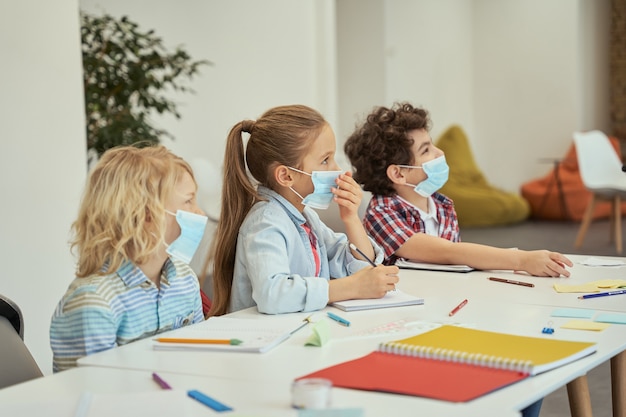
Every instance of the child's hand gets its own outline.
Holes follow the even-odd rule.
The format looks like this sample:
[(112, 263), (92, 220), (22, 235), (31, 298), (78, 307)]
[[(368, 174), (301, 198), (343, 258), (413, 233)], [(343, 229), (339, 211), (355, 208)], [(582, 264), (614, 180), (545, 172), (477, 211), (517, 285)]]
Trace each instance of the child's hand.
[(520, 269), (534, 276), (551, 277), (558, 277), (562, 276), (566, 277), (570, 277), (570, 272), (565, 269), (565, 266), (573, 267), (573, 263), (568, 258), (561, 254), (556, 252), (552, 252), (545, 250), (538, 250), (534, 251), (525, 252), (523, 256)]
[(395, 290), (395, 286), (399, 281), (398, 273), (400, 269), (396, 266), (389, 266), (377, 265), (379, 266), (365, 268), (352, 275), (355, 279), (354, 284), (355, 284), (356, 296), (353, 298), (381, 298), (389, 291)]
[(336, 181), (337, 187), (332, 189), (332, 193), (335, 195), (334, 200), (338, 205), (341, 219), (345, 222), (353, 218), (358, 218), (358, 210), (360, 206), (362, 198), (362, 192), (361, 187), (353, 180), (351, 172), (348, 171), (343, 174), (340, 174)]

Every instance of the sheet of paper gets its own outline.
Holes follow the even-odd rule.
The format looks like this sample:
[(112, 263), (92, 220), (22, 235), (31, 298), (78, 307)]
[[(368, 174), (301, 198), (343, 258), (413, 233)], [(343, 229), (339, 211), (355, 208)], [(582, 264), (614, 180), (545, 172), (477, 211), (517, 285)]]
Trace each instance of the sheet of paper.
[(592, 257), (588, 257), (580, 263), (587, 266), (622, 266), (626, 265), (626, 262), (618, 259), (602, 258)]
[(599, 323), (590, 321), (582, 320), (572, 320), (561, 326), (561, 328), (581, 330), (600, 331), (605, 329), (611, 325), (607, 323)]

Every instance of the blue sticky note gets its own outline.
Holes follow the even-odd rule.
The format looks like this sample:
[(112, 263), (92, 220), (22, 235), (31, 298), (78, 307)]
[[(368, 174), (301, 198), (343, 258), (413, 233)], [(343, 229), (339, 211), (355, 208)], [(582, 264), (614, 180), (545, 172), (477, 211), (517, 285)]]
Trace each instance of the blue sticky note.
[(554, 317), (561, 317), (582, 318), (591, 319), (595, 313), (594, 310), (574, 308), (559, 308), (552, 311), (551, 316)]
[(626, 314), (620, 313), (601, 313), (596, 316), (594, 320), (596, 322), (610, 323), (619, 324), (626, 324)]

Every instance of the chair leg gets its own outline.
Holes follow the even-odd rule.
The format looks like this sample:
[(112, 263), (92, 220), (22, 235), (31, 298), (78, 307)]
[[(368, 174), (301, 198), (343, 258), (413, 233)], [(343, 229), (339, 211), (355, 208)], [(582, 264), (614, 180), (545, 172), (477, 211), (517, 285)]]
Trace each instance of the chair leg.
[(614, 221), (613, 220), (614, 226), (614, 235), (617, 254), (622, 254), (622, 241), (621, 218), (621, 199), (619, 195), (614, 198), (613, 203), (613, 208), (612, 206), (613, 211)]
[(594, 193), (592, 194), (591, 199), (588, 204), (584, 214), (578, 234), (575, 243), (575, 248), (580, 248), (592, 219), (596, 201)]

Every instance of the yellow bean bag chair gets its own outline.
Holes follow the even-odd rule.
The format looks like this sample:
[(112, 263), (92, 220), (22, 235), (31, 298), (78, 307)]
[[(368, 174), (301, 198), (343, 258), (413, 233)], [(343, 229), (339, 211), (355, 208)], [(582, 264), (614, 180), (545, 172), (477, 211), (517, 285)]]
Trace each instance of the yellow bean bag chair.
[(465, 133), (459, 126), (453, 125), (439, 137), (435, 145), (444, 151), (450, 169), (449, 180), (440, 191), (453, 200), (460, 227), (484, 227), (517, 223), (523, 221), (530, 216), (530, 207), (527, 201), (520, 195), (498, 189), (490, 185), (476, 164)]

